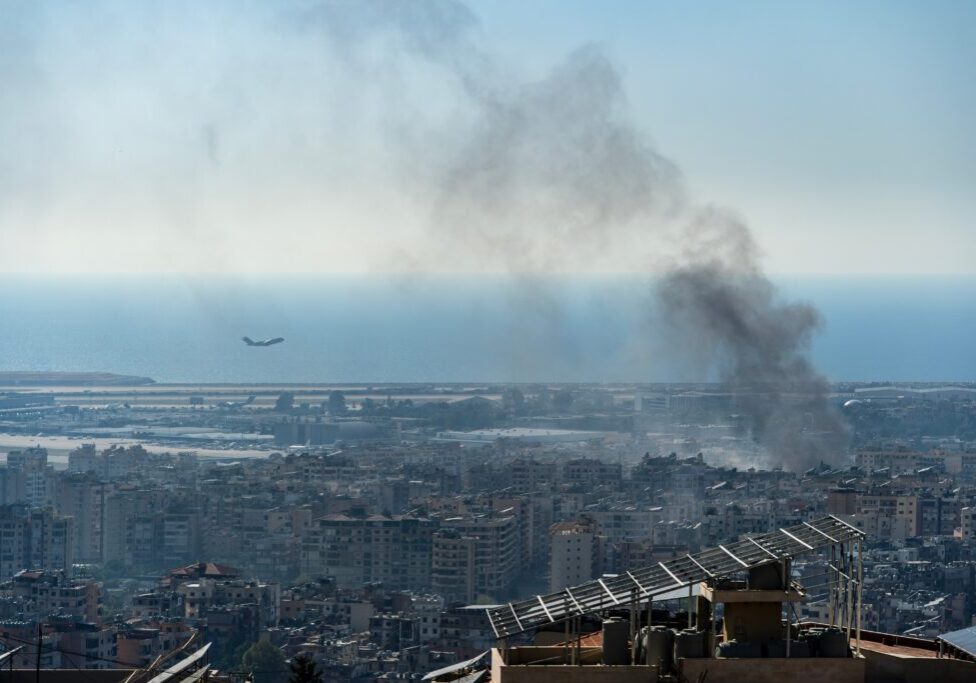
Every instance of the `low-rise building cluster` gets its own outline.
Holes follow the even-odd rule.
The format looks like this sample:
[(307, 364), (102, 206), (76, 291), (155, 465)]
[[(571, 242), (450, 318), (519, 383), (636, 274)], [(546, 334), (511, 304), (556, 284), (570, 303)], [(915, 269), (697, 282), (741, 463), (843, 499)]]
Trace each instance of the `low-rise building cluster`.
[[(485, 652), (494, 642), (485, 607), (680, 558), (744, 535), (759, 534), (833, 515), (865, 533), (864, 629), (929, 637), (975, 624), (976, 596), (976, 447), (953, 438), (893, 439), (862, 443), (833, 461), (799, 472), (757, 464), (753, 445), (733, 425), (708, 422), (729, 397), (712, 393), (655, 394), (640, 395), (630, 432), (609, 429), (621, 415), (595, 399), (604, 416), (534, 419), (545, 427), (439, 431), (422, 438), (389, 438), (293, 448), (256, 457), (200, 457), (192, 452), (152, 452), (137, 444), (103, 448), (83, 443), (56, 460), (40, 447), (12, 450), (0, 472), (0, 631), (7, 645), (43, 639), (48, 666), (70, 665), (72, 655), (88, 669), (145, 663), (197, 633), (213, 644), (212, 659), (226, 671), (238, 672), (242, 653), (256, 641), (269, 640), (288, 658), (307, 653), (319, 663), (329, 680), (390, 677), (431, 671)], [(816, 554), (793, 563), (792, 572), (809, 589), (798, 617), (819, 622), (830, 616), (824, 577), (831, 559)], [(687, 424), (660, 415), (677, 409)], [(913, 410), (895, 401), (881, 411)], [(288, 425), (319, 418), (292, 417)], [(492, 407), (479, 399), (478, 411)]]

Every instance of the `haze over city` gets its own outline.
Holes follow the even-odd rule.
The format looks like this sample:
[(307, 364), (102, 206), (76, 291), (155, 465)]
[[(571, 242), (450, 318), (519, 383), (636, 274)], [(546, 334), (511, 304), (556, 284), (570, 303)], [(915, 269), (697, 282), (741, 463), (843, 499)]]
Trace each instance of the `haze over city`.
[(0, 2), (0, 663), (18, 680), (119, 683), (321, 683), (406, 679), (467, 683), (797, 680), (812, 683), (972, 680), (976, 667), (976, 154), (976, 4), (955, 1), (838, 3), (372, 0)]
[[(772, 273), (972, 274), (974, 142), (972, 7), (969, 3), (815, 3), (796, 8), (759, 3), (717, 3), (681, 10), (664, 3), (620, 2), (609, 10), (582, 2), (433, 3), (421, 8), (391, 2), (165, 3), (5, 3), (3, 72), (0, 231), (6, 244), (0, 265), (7, 272), (369, 272), (391, 269), (451, 272), (508, 268), (461, 243), (426, 260), (430, 222), (450, 176), (491, 128), (489, 101), (510, 114), (554, 85), (552, 111), (525, 110), (527, 125), (571, 115), (591, 126), (622, 124), (678, 168), (694, 201), (731, 208), (752, 227)], [(514, 150), (496, 149), (500, 160), (526, 166), (514, 184), (546, 180), (541, 155), (549, 154), (553, 164), (579, 160), (577, 128), (530, 129), (540, 148), (516, 139)], [(616, 245), (605, 257), (544, 264), (558, 271), (644, 272), (659, 243)], [(504, 207), (506, 212), (532, 208), (541, 220), (556, 213), (556, 206)], [(573, 69), (589, 69), (587, 79), (561, 85)], [(576, 177), (627, 186), (623, 173), (615, 178)], [(516, 227), (493, 226), (503, 236)]]

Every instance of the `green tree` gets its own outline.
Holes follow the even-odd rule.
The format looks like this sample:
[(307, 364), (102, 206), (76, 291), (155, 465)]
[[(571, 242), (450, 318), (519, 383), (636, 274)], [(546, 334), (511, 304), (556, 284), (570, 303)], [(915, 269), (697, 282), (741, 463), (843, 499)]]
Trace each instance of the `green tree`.
[(571, 407), (575, 398), (572, 392), (566, 389), (561, 389), (552, 396), (552, 405), (553, 409), (559, 412), (567, 412)]
[(254, 683), (280, 683), (286, 680), (286, 675), (289, 671), (286, 660), (281, 650), (266, 640), (262, 640), (252, 645), (244, 654), (242, 658), (242, 667), (251, 674)]
[(502, 404), (505, 411), (515, 415), (519, 415), (523, 413), (525, 408), (525, 398), (523, 393), (518, 387), (509, 387), (504, 390), (502, 396)]
[(322, 683), (323, 679), (323, 675), (313, 659), (303, 654), (298, 654), (292, 661), (290, 665), (291, 674), (289, 679), (289, 683)]
[(294, 407), (294, 395), (290, 392), (284, 392), (276, 399), (275, 410), (277, 412), (288, 412)]
[(335, 415), (341, 415), (345, 413), (347, 408), (344, 393), (337, 390), (330, 392), (328, 399), (328, 409), (330, 414)]

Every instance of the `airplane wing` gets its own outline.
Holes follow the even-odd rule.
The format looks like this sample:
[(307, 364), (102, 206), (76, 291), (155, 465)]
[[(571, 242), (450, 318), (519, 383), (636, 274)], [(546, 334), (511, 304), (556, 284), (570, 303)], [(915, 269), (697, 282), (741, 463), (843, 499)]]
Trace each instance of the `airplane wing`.
[(265, 344), (270, 346), (271, 345), (281, 343), (284, 341), (284, 337), (278, 337), (265, 342)]

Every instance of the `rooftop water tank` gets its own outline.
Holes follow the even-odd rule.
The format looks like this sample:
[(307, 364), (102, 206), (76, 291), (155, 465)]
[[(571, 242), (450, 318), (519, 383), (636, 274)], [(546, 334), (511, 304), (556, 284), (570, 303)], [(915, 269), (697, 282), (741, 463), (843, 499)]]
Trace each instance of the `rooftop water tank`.
[(617, 618), (610, 618), (603, 621), (602, 629), (603, 649), (603, 664), (608, 665), (625, 665), (629, 663), (628, 643), (630, 626), (627, 621)]
[(665, 626), (653, 626), (643, 630), (643, 642), (644, 662), (650, 666), (658, 666), (658, 674), (666, 674), (672, 670), (673, 632)]

